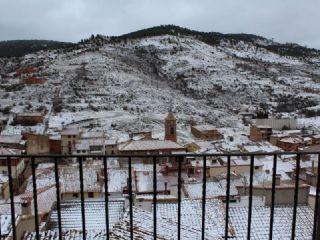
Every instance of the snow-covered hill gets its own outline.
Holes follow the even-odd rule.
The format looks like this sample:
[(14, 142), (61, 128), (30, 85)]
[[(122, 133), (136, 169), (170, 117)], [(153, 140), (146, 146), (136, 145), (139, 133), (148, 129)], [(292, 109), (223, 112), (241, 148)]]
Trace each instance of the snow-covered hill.
[[(102, 128), (112, 131), (124, 132), (135, 127), (159, 128), (164, 115), (171, 109), (178, 115), (179, 124), (188, 124), (192, 121), (212, 124), (225, 127), (236, 127), (240, 124), (238, 113), (242, 111), (256, 111), (260, 106), (272, 113), (297, 116), (303, 114), (317, 114), (320, 86), (320, 59), (318, 51), (309, 50), (313, 54), (297, 56), (293, 54), (279, 54), (270, 47), (277, 44), (267, 39), (258, 38), (253, 41), (239, 40), (235, 41), (220, 36), (218, 43), (210, 44), (194, 34), (161, 34), (157, 36), (126, 38), (117, 39), (99, 36), (78, 44), (76, 48), (65, 50), (42, 51), (16, 59), (1, 59), (1, 83), (0, 97), (2, 114), (7, 113), (42, 111), (47, 115), (46, 131), (51, 131), (64, 125), (80, 123), (85, 127)], [(15, 77), (13, 71), (28, 66), (35, 66), (38, 70), (32, 74), (45, 79), (44, 85), (29, 85), (21, 84), (21, 78)], [(296, 47), (292, 44), (290, 51)]]

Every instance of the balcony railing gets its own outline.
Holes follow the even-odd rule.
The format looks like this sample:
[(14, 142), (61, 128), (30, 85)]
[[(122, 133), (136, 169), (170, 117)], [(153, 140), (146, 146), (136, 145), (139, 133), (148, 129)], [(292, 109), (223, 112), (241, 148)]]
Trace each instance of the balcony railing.
[[(319, 169), (320, 152), (275, 152), (273, 153), (237, 153), (215, 154), (187, 154), (135, 155), (130, 156), (126, 155), (43, 155), (1, 155), (0, 158), (7, 160), (10, 193), (11, 215), (11, 231), (12, 239), (16, 240), (17, 238), (15, 219), (14, 192), (11, 161), (12, 158), (22, 158), (30, 160), (33, 192), (33, 197), (35, 228), (35, 239), (40, 240), (37, 194), (37, 185), (36, 170), (37, 160), (42, 159), (47, 159), (54, 162), (54, 171), (56, 190), (56, 200), (58, 224), (58, 239), (63, 240), (63, 228), (61, 220), (61, 206), (59, 176), (58, 168), (60, 164), (65, 164), (61, 161), (70, 158), (76, 159), (79, 166), (80, 194), (82, 225), (82, 233), (86, 233), (86, 227), (85, 200), (83, 178), (83, 162), (88, 158), (100, 158), (103, 162), (105, 213), (105, 229), (107, 234), (106, 239), (109, 239), (109, 201), (107, 173), (109, 159), (116, 158), (126, 160), (128, 169), (128, 186), (130, 234), (130, 239), (134, 239), (134, 228), (133, 224), (134, 216), (134, 209), (132, 178), (132, 164), (135, 159), (150, 159), (153, 166), (153, 197), (152, 201), (153, 207), (153, 238), (157, 240), (157, 173), (157, 161), (161, 158), (175, 158), (177, 165), (177, 227), (176, 231), (177, 235), (177, 239), (181, 239), (181, 220), (182, 182), (183, 160), (187, 157), (194, 157), (202, 159), (202, 191), (201, 240), (206, 239), (205, 235), (206, 227), (206, 197), (207, 179), (206, 170), (209, 157), (222, 157), (227, 158), (226, 165), (225, 221), (224, 228), (224, 239), (235, 238), (229, 234), (230, 208), (230, 199), (231, 157), (249, 157), (250, 165), (250, 172), (248, 200), (247, 239), (253, 239), (251, 234), (252, 222), (253, 194), (253, 181), (255, 162), (257, 156), (273, 156), (272, 181), (272, 190), (270, 210), (269, 239), (272, 240), (275, 233), (273, 227), (274, 223), (275, 207), (276, 186), (277, 164), (279, 156), (290, 155), (295, 155), (295, 163), (296, 167), (293, 175), (294, 181), (294, 195), (291, 234), (291, 239), (296, 239), (297, 217), (297, 213), (300, 177), (300, 168), (301, 160), (303, 155), (316, 155), (318, 159), (317, 174), (317, 180), (314, 212), (313, 231), (309, 239), (320, 239), (320, 213), (319, 201), (320, 181), (320, 167)], [(86, 240), (86, 234), (82, 234), (82, 238)]]

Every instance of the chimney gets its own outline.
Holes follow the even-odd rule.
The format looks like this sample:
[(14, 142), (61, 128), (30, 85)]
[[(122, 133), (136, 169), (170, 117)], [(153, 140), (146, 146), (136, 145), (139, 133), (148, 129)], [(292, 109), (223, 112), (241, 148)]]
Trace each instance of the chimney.
[(276, 186), (280, 186), (281, 182), (281, 176), (282, 175), (278, 174), (276, 176), (276, 181), (275, 182)]
[(314, 160), (312, 162), (312, 173), (315, 174), (316, 174), (316, 172)]
[(97, 178), (97, 182), (100, 182), (100, 177), (98, 171), (96, 174)]
[(28, 216), (32, 215), (31, 205), (31, 201), (25, 200), (21, 203), (21, 213), (22, 215), (26, 215)]

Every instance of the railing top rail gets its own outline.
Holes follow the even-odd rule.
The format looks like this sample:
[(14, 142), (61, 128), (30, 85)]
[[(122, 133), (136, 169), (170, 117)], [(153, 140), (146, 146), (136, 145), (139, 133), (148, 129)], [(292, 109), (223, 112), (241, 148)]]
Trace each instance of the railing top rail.
[(320, 154), (320, 151), (301, 151), (285, 152), (278, 151), (274, 152), (270, 152), (266, 153), (267, 152), (261, 153), (263, 152), (253, 153), (240, 152), (236, 153), (234, 152), (218, 153), (192, 153), (164, 154), (114, 154), (110, 155), (106, 154), (36, 154), (38, 155), (30, 154), (6, 155), (1, 155), (0, 153), (0, 158), (5, 158), (9, 157), (14, 158), (53, 158), (69, 158), (86, 157), (101, 158), (105, 157), (110, 158), (124, 158), (133, 157), (137, 158), (138, 157), (142, 158), (155, 157), (213, 157), (222, 157), (235, 156), (233, 157), (242, 156), (272, 156), (276, 155), (281, 156), (290, 155), (307, 154), (312, 155), (316, 154)]

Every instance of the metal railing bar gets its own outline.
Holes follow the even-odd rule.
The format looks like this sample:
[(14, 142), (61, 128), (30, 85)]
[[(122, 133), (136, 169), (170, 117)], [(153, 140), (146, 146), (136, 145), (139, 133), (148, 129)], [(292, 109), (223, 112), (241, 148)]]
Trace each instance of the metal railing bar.
[(40, 240), (39, 229), (38, 212), (37, 194), (36, 176), (35, 158), (36, 157), (32, 157), (31, 159), (32, 175), (33, 187), (33, 191), (34, 209), (35, 221), (36, 239), (39, 240)]
[[(105, 208), (107, 239), (109, 239), (109, 203), (107, 169), (108, 156), (128, 159), (128, 182), (130, 225), (130, 239), (134, 239), (133, 224), (133, 211), (132, 158), (136, 158), (140, 157), (153, 159), (153, 206), (153, 235), (155, 240), (157, 236), (157, 157), (175, 157), (178, 164), (178, 182), (177, 186), (178, 206), (177, 212), (178, 216), (177, 223), (177, 239), (181, 239), (181, 213), (182, 191), (182, 167), (183, 157), (194, 156), (199, 157), (203, 157), (203, 167), (202, 198), (201, 239), (205, 239), (206, 202), (207, 176), (206, 178), (207, 157), (227, 156), (227, 165), (226, 210), (225, 227), (225, 234), (224, 239), (229, 239), (229, 220), (231, 164), (231, 156), (250, 156), (250, 177), (248, 203), (248, 212), (247, 239), (252, 239), (252, 234), (251, 230), (252, 224), (253, 199), (254, 191), (253, 187), (255, 163), (255, 156), (273, 156), (272, 184), (269, 233), (269, 240), (273, 239), (276, 192), (276, 186), (277, 164), (278, 155), (296, 154), (296, 168), (294, 172), (295, 181), (291, 236), (292, 240), (296, 238), (297, 221), (299, 197), (300, 169), (302, 154), (313, 154), (313, 152), (274, 152), (272, 153), (240, 153), (231, 154), (227, 153), (221, 154), (174, 154), (130, 155), (102, 155), (104, 167), (105, 195)], [(59, 167), (58, 162), (59, 158), (63, 158), (71, 156), (75, 156), (79, 162), (79, 172), (80, 184), (81, 204), (82, 224), (83, 240), (86, 240), (85, 202), (83, 167), (83, 162), (87, 156), (92, 156), (97, 157), (101, 155), (47, 155), (48, 158), (54, 158), (54, 168), (57, 199), (57, 205), (59, 240), (63, 239), (62, 235), (61, 206), (59, 176)], [(31, 157), (34, 209), (36, 239), (40, 239), (38, 202), (37, 195), (36, 159), (45, 155), (0, 155), (0, 158), (7, 158), (11, 207), (13, 239), (16, 240), (16, 234), (14, 200), (14, 191), (12, 175), (12, 166), (11, 157)], [(318, 165), (317, 186), (316, 190), (314, 216), (313, 239), (317, 239), (318, 229), (319, 224), (318, 219), (319, 205), (320, 183), (320, 152), (317, 152), (318, 160)]]
[(133, 237), (133, 202), (132, 185), (132, 161), (131, 157), (128, 158), (128, 162), (129, 180), (128, 186), (129, 188), (129, 205), (130, 223), (130, 238), (131, 240), (135, 239)]
[(276, 181), (277, 163), (277, 155), (274, 155), (273, 162), (272, 182), (272, 191), (271, 200), (270, 217), (269, 235), (269, 240), (272, 240), (273, 236), (273, 228), (274, 214), (275, 196)]
[(108, 185), (108, 181), (107, 164), (107, 159), (105, 156), (103, 159), (104, 170), (104, 174), (105, 196), (105, 212), (106, 230), (107, 238), (105, 239), (109, 240), (109, 204), (109, 200)]
[(202, 235), (201, 239), (204, 240), (205, 238), (205, 222), (206, 204), (206, 167), (207, 161), (206, 157), (203, 157), (203, 170), (202, 168), (203, 173), (203, 177), (202, 192)]
[(320, 221), (319, 212), (319, 203), (320, 185), (320, 154), (318, 154), (318, 162), (317, 177), (316, 194), (315, 201), (314, 218), (313, 234), (313, 238), (311, 239), (315, 240), (320, 237), (319, 231), (320, 233), (319, 226), (319, 219)]
[(156, 161), (156, 157), (153, 157), (153, 236), (155, 240), (157, 239), (157, 178)]
[(231, 163), (231, 158), (232, 157), (228, 156), (227, 161), (227, 179), (226, 196), (226, 210), (225, 227), (225, 240), (229, 239), (228, 238), (229, 230), (229, 211), (230, 193), (230, 181)]
[(248, 218), (247, 235), (247, 239), (250, 240), (251, 238), (251, 231), (252, 213), (252, 205), (253, 187), (253, 183), (254, 165), (254, 155), (251, 155), (250, 162), (250, 178), (249, 195), (249, 201)]
[(85, 206), (84, 192), (83, 175), (83, 157), (79, 157), (78, 159), (79, 165), (79, 169), (80, 185), (80, 189), (81, 207), (82, 225), (82, 239), (85, 240), (86, 240), (86, 229)]
[(293, 212), (292, 222), (292, 226), (291, 239), (294, 240), (295, 238), (296, 225), (297, 211), (298, 200), (299, 188), (299, 184), (300, 166), (300, 161), (301, 155), (299, 154), (297, 154), (296, 159), (295, 183), (294, 201)]
[[(16, 230), (15, 219), (16, 221), (15, 214), (14, 197), (13, 180), (12, 178), (11, 159), (10, 157), (7, 157), (8, 175), (9, 179), (9, 183), (10, 199), (11, 214), (11, 218), (12, 232), (13, 240), (15, 240), (17, 239), (16, 234)], [(1, 214), (0, 216), (1, 218)]]
[(178, 159), (178, 186), (177, 184), (178, 190), (177, 188), (178, 192), (178, 218), (177, 225), (178, 223), (177, 239), (180, 240), (181, 238), (181, 170), (181, 158), (179, 157), (175, 158)]
[(60, 190), (59, 173), (58, 162), (58, 158), (54, 158), (55, 177), (56, 189), (57, 208), (58, 222), (59, 236), (59, 240), (62, 240), (62, 232), (61, 215), (61, 211), (60, 194)]

